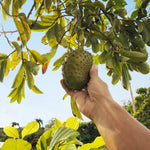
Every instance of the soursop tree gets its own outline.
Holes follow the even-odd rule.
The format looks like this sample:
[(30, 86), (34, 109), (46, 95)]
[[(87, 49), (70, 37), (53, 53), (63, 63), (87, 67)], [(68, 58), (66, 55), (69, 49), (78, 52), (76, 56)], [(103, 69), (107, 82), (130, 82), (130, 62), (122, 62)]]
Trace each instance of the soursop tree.
[[(135, 1), (136, 5), (134, 10), (129, 16), (125, 7), (127, 4), (125, 0), (33, 0), (31, 6), (27, 5), (28, 0), (1, 0), (0, 3), (3, 18), (7, 23), (8, 17), (13, 20), (16, 29), (13, 31), (4, 30), (2, 23), (2, 32), (7, 40), (10, 47), (9, 53), (0, 53), (0, 81), (2, 82), (9, 73), (9, 70), (15, 70), (18, 65), (20, 68), (12, 84), (12, 90), (8, 96), (11, 103), (16, 102), (21, 103), (22, 98), (25, 98), (25, 81), (29, 89), (38, 94), (42, 94), (42, 91), (36, 86), (34, 77), (38, 75), (40, 67), (41, 66), (43, 75), (45, 73), (51, 60), (55, 55), (60, 46), (64, 49), (64, 54), (54, 62), (53, 72), (60, 68), (66, 55), (70, 51), (81, 49), (89, 50), (93, 55), (93, 63), (100, 64), (106, 64), (106, 68), (108, 71), (108, 75), (112, 77), (112, 83), (113, 85), (117, 84), (119, 80), (121, 80), (124, 88), (128, 90), (129, 88), (129, 81), (131, 80), (130, 71), (136, 71), (145, 74), (149, 73), (149, 66), (147, 62), (148, 55), (147, 48), (150, 44), (150, 23), (149, 0), (141, 0)], [(41, 43), (49, 46), (52, 49), (47, 53), (42, 54), (37, 50), (32, 50), (28, 44), (28, 42), (31, 38), (31, 32), (42, 32), (44, 33), (41, 39)], [(7, 33), (17, 33), (15, 40), (10, 40)], [(26, 11), (22, 11), (22, 7), (26, 7)]]

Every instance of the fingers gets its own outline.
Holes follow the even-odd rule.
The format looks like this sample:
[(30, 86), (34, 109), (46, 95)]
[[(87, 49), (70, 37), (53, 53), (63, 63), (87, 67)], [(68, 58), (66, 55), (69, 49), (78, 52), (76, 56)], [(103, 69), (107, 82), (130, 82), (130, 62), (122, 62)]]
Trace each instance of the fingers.
[(65, 84), (64, 84), (63, 80), (64, 79), (60, 80), (60, 82), (65, 91), (71, 96), (73, 95), (73, 91), (69, 90)]
[(98, 66), (96, 65), (92, 65), (91, 69), (90, 70), (90, 75), (91, 79), (95, 79), (93, 78), (98, 77)]

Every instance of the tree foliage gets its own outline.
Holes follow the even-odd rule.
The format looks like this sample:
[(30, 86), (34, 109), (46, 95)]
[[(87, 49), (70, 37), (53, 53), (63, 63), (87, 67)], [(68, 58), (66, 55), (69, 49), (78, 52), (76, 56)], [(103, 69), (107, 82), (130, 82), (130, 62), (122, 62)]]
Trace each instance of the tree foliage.
[[(125, 8), (127, 4), (125, 0), (102, 0), (104, 1), (90, 0), (34, 0), (32, 5), (28, 7), (27, 11), (23, 12), (21, 8), (26, 6), (27, 0), (3, 0), (0, 2), (3, 18), (6, 22), (8, 17), (12, 18), (16, 27), (16, 31), (9, 31), (12, 32), (18, 32), (18, 41), (10, 41), (7, 37), (7, 32), (3, 32), (11, 47), (13, 47), (9, 54), (0, 53), (0, 81), (3, 83), (4, 77), (8, 75), (10, 69), (14, 70), (20, 64), (20, 68), (12, 84), (12, 90), (9, 95), (11, 103), (16, 101), (20, 104), (23, 97), (24, 99), (25, 97), (24, 89), (26, 81), (28, 86), (34, 93), (42, 94), (42, 91), (35, 85), (34, 76), (38, 75), (39, 70), (41, 65), (43, 74), (45, 73), (51, 60), (55, 55), (57, 50), (60, 46), (64, 48), (64, 54), (59, 59), (55, 61), (53, 70), (59, 69), (68, 51), (74, 50), (79, 48), (88, 49), (88, 48), (92, 49), (91, 53), (93, 53), (94, 63), (101, 64), (105, 63), (108, 71), (108, 75), (112, 76), (112, 84), (116, 84), (121, 79), (124, 88), (129, 90), (129, 80), (131, 80), (130, 71), (136, 71), (145, 74), (149, 73), (149, 66), (146, 61), (148, 56), (146, 45), (150, 47), (150, 21), (148, 8), (149, 0), (136, 0), (135, 10), (134, 10), (129, 17)], [(51, 50), (47, 53), (41, 54), (36, 50), (30, 49), (28, 42), (31, 37), (31, 32), (42, 32), (46, 33), (41, 38), (41, 43), (51, 46)]]
[(126, 105), (124, 105), (124, 108), (135, 118), (148, 128), (150, 129), (150, 87), (148, 88), (140, 88), (136, 90), (136, 93), (139, 95), (135, 97), (135, 104), (136, 112), (133, 112), (133, 108), (131, 102), (130, 102)]

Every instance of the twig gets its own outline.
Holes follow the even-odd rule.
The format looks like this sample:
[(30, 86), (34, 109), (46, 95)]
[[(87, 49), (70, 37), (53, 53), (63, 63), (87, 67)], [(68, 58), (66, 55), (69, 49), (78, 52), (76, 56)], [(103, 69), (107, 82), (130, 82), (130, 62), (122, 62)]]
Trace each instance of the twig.
[(31, 9), (28, 14), (27, 17), (28, 19), (30, 16), (31, 15), (36, 3), (36, 2), (35, 0), (31, 8)]
[(8, 16), (13, 17), (18, 17), (18, 15), (13, 15), (9, 14), (3, 5), (1, 1), (0, 4), (2, 8)]
[(40, 15), (40, 10), (41, 12), (42, 7), (44, 4), (44, 0), (43, 0), (41, 5), (39, 9), (39, 11), (36, 19), (34, 23), (33, 22), (30, 28), (32, 29), (36, 23)]
[(4, 28), (1, 22), (0, 22), (2, 29), (4, 35), (9, 45), (13, 48), (12, 44), (11, 43), (5, 33)]
[(0, 32), (0, 34), (6, 34), (10, 33), (10, 34), (18, 32), (17, 30), (13, 31), (6, 31)]

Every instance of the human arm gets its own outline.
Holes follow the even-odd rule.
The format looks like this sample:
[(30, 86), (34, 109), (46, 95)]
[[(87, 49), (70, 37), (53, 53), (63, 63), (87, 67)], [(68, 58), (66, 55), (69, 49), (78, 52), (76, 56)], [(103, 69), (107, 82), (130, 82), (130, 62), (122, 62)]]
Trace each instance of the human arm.
[(98, 130), (102, 136), (109, 150), (149, 150), (150, 148), (150, 131), (140, 123), (136, 120), (118, 104), (114, 101), (108, 89), (108, 87), (106, 83), (101, 80), (98, 76), (98, 70), (96, 65), (93, 65), (90, 71), (90, 80), (87, 87), (87, 92), (86, 90), (80, 91), (73, 91), (69, 90), (64, 84), (62, 79), (61, 83), (67, 93), (75, 99), (78, 107), (81, 112), (86, 116), (92, 120), (96, 125)]

